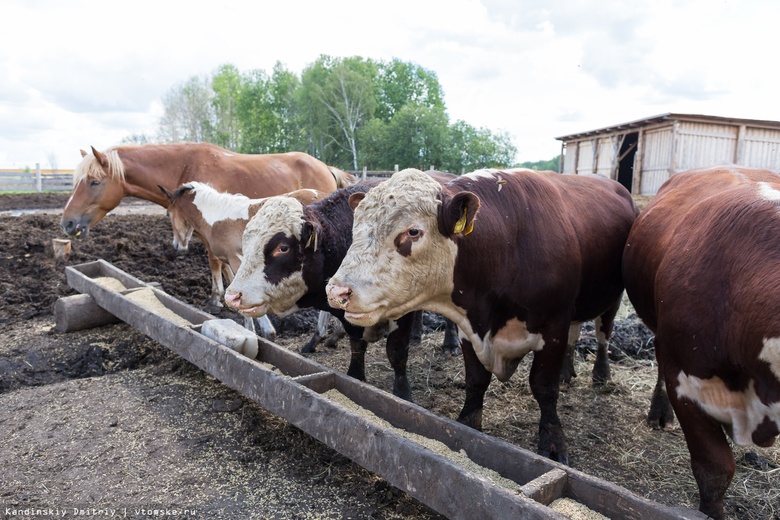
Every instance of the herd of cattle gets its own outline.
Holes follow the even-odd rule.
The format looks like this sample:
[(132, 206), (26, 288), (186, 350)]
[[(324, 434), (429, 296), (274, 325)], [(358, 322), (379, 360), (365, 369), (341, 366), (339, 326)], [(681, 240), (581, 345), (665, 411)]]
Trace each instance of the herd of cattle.
[(582, 322), (595, 320), (599, 349), (592, 376), (594, 386), (609, 381), (608, 343), (624, 289), (643, 322), (654, 332), (659, 381), (648, 421), (661, 426), (677, 418), (685, 435), (700, 496), (700, 510), (713, 518), (723, 518), (723, 499), (736, 467), (726, 434), (738, 444), (772, 445), (780, 427), (780, 174), (730, 165), (675, 174), (640, 214), (626, 188), (604, 177), (525, 170), (482, 170), (459, 176), (434, 171), (402, 170), (387, 180), (358, 181), (305, 154), (240, 155), (204, 143), (121, 147), (86, 153), (76, 172), (74, 191), (63, 212), (62, 227), (70, 236), (81, 237), (125, 196), (141, 197), (168, 208), (177, 247), (184, 247), (194, 233), (206, 246), (212, 273), (212, 307), (225, 303), (249, 318), (290, 314), (302, 308), (314, 308), (337, 317), (349, 337), (352, 356), (348, 374), (363, 380), (365, 347), (387, 326), (387, 356), (395, 372), (394, 394), (412, 400), (406, 369), (409, 340), (421, 310), (436, 312), (452, 321), (445, 349), (463, 352), (467, 397), (457, 420), (480, 429), (484, 396), (493, 375), (503, 382), (512, 376), (524, 355), (534, 352), (528, 381), (541, 410), (538, 452), (564, 463), (568, 461), (566, 438), (557, 410), (559, 383), (573, 376), (572, 352)]

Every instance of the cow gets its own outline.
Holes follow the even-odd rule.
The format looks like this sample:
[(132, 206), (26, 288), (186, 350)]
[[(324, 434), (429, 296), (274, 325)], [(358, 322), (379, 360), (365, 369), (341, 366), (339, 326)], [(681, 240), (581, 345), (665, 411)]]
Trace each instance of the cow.
[(502, 382), (509, 379), (526, 353), (535, 352), (528, 381), (541, 410), (538, 451), (546, 456), (567, 464), (568, 454), (564, 433), (557, 411), (560, 374), (570, 332), (582, 322), (595, 319), (599, 335), (608, 340), (623, 291), (621, 260), (623, 248), (637, 211), (629, 192), (618, 183), (600, 176), (568, 175), (528, 170), (477, 170), (442, 186), (415, 169), (403, 170), (365, 195), (355, 194), (349, 200), (355, 211), (352, 246), (327, 287), (330, 305), (345, 312), (346, 319), (356, 325), (370, 326), (380, 320), (393, 319), (418, 309), (441, 313), (459, 327), (466, 374), (466, 401), (457, 420), (481, 430), (484, 395), (493, 374)]
[[(209, 255), (220, 261), (226, 278), (230, 283), (241, 261), (241, 242), (244, 229), (248, 221), (255, 213), (266, 198), (251, 199), (245, 195), (218, 191), (209, 184), (194, 181), (181, 184), (173, 193), (160, 184), (158, 187), (168, 200), (167, 214), (171, 221), (174, 238), (172, 244), (177, 251), (187, 251), (192, 235), (197, 236), (203, 244), (208, 244)], [(323, 197), (324, 193), (317, 190), (304, 188), (285, 195), (297, 199), (304, 205)], [(258, 320), (262, 336), (268, 338), (275, 337), (275, 330), (267, 316)], [(251, 319), (246, 319), (245, 326), (254, 331), (255, 329)]]
[(687, 442), (693, 475), (699, 488), (699, 510), (716, 519), (724, 518), (723, 499), (735, 471), (734, 457), (727, 441), (726, 432), (739, 445), (771, 446), (780, 432), (780, 175), (767, 170), (751, 169), (730, 165), (681, 172), (668, 180), (636, 221), (626, 244), (623, 267), (627, 293), (639, 316), (655, 334), (655, 351), (661, 378)]
[[(350, 340), (351, 358), (347, 374), (360, 380), (365, 380), (364, 360), (368, 341), (379, 339), (374, 326), (368, 331), (345, 320), (343, 310), (333, 309), (328, 305), (325, 289), (328, 278), (336, 271), (352, 241), (352, 226), (353, 214), (348, 202), (351, 195), (362, 194), (379, 184), (382, 180), (367, 180), (347, 188), (336, 191), (320, 201), (304, 207), (298, 200), (282, 197), (269, 198), (245, 227), (242, 245), (243, 259), (234, 279), (226, 291), (225, 300), (227, 305), (248, 316), (261, 316), (270, 311), (282, 317), (304, 307), (329, 311), (341, 321)], [(397, 318), (391, 325), (386, 344), (387, 355), (394, 372), (393, 392), (396, 396), (412, 401), (411, 390), (406, 374), (408, 347), (416, 314), (411, 313)], [(443, 350), (458, 350), (458, 341), (451, 323), (448, 337)], [(429, 174), (443, 180), (450, 180), (454, 175), (433, 172)]]

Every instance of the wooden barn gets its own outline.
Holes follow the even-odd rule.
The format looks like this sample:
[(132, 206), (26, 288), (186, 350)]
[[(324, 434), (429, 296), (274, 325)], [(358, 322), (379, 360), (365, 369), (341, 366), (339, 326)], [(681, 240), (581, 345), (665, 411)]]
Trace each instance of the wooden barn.
[(557, 137), (562, 142), (561, 161), (563, 173), (594, 173), (616, 179), (636, 195), (654, 195), (662, 184), (675, 173), (694, 168), (731, 163), (780, 171), (780, 122), (699, 115), (668, 113), (604, 128)]

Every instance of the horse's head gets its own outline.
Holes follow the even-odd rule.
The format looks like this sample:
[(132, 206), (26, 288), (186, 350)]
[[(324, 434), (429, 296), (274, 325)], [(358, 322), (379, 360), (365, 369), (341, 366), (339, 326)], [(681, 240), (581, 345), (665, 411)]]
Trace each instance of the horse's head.
[(63, 211), (61, 226), (64, 232), (70, 236), (77, 238), (86, 236), (91, 226), (95, 224), (120, 203), (124, 194), (124, 169), (116, 151), (111, 149), (104, 153), (98, 152), (93, 146), (91, 155), (82, 150), (83, 160), (78, 166), (74, 174), (74, 189)]
[(176, 189), (173, 193), (169, 192), (164, 186), (157, 185), (169, 200), (167, 212), (171, 222), (173, 231), (173, 247), (178, 251), (186, 251), (190, 240), (195, 229), (188, 214), (188, 205), (182, 201), (186, 194), (193, 189), (191, 185), (185, 184)]

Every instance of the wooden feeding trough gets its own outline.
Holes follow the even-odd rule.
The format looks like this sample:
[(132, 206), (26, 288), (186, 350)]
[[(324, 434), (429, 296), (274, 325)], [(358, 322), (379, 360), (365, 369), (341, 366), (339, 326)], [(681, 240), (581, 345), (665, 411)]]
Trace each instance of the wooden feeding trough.
[[(103, 261), (99, 260), (66, 268), (68, 284), (82, 293), (89, 294), (100, 307), (139, 330), (252, 400), (449, 518), (526, 518), (531, 519), (568, 518), (549, 505), (559, 499), (568, 499), (613, 519), (683, 519), (704, 518), (699, 512), (684, 508), (671, 508), (643, 498), (621, 487), (560, 464), (442, 417), (258, 337), (259, 351), (256, 359), (250, 359), (200, 333), (201, 325), (214, 317), (180, 301)], [(132, 294), (139, 291), (150, 292), (165, 309), (165, 313), (150, 309)], [(99, 281), (106, 278), (116, 279), (122, 285), (112, 288)]]

